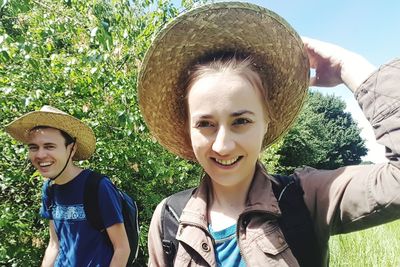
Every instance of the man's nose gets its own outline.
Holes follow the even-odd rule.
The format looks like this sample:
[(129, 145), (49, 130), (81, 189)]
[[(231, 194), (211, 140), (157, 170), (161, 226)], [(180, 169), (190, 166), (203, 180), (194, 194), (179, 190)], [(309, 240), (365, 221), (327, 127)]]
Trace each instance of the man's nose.
[(38, 158), (44, 158), (46, 156), (46, 152), (45, 149), (41, 148), (38, 148), (35, 154), (35, 157)]

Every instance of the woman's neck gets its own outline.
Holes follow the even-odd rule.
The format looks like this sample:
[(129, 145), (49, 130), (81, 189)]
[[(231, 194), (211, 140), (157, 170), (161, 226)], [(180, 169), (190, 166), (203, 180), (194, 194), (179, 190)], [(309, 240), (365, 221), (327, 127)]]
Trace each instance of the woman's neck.
[(236, 223), (239, 216), (243, 211), (246, 205), (247, 194), (251, 184), (252, 179), (246, 180), (239, 184), (232, 186), (225, 186), (215, 183), (210, 179), (211, 188), (208, 212), (209, 219), (209, 223), (212, 224), (213, 229), (216, 231), (224, 229)]

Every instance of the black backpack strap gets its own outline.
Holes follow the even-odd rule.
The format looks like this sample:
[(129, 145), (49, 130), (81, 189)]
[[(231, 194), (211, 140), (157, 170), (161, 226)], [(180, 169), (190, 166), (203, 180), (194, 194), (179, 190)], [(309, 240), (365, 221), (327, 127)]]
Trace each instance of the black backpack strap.
[(183, 210), (190, 198), (196, 190), (195, 188), (191, 188), (174, 194), (167, 198), (161, 210), (162, 238), (163, 251), (167, 259), (168, 266), (172, 266), (176, 254), (176, 250), (178, 246), (178, 242), (176, 239), (176, 234), (178, 229), (179, 223), (179, 219), (181, 215)]
[(91, 171), (86, 181), (84, 191), (84, 208), (87, 219), (92, 226), (96, 229), (100, 231), (104, 231), (104, 224), (100, 212), (99, 199), (98, 195), (100, 182), (103, 177), (103, 175), (93, 171)]
[(282, 216), (277, 220), (286, 240), (293, 254), (296, 258), (300, 266), (314, 267), (315, 266), (320, 266), (322, 254), (318, 244), (314, 228), (314, 224), (309, 211), (305, 204), (303, 197), (304, 193), (299, 180), (296, 176), (289, 176), (273, 175), (278, 180), (279, 184), (273, 182), (272, 185), (274, 193), (278, 201), (282, 214)]
[(51, 215), (52, 213), (52, 209), (54, 205), (54, 188), (52, 185), (52, 181), (53, 180), (49, 179), (45, 181), (45, 192), (46, 196), (44, 205), (45, 205), (47, 210)]

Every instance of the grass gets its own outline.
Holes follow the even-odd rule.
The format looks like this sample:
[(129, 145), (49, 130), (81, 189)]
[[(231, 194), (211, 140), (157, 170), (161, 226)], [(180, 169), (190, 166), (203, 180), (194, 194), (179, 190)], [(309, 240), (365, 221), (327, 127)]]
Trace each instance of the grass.
[(330, 266), (337, 267), (343, 266), (358, 267), (400, 267), (400, 220), (376, 227), (361, 231), (332, 237), (330, 241)]

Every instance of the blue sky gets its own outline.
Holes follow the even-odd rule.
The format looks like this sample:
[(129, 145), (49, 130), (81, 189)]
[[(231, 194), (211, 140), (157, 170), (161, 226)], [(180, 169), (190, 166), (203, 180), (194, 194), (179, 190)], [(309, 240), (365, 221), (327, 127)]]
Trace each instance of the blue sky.
[[(358, 53), (362, 55), (374, 65), (378, 66), (396, 57), (400, 57), (400, 1), (354, 0), (333, 0), (329, 1), (305, 0), (294, 0), (290, 1), (276, 0), (249, 0), (249, 2), (263, 6), (275, 12), (284, 18), (297, 30), (300, 35), (331, 42)], [(316, 88), (321, 92), (340, 96), (347, 103), (347, 110), (352, 113), (354, 118), (362, 129), (362, 135), (366, 142), (369, 152), (364, 159), (379, 162), (385, 161), (384, 154), (384, 148), (376, 143), (372, 130), (359, 108), (350, 91), (345, 86), (338, 86), (334, 88)], [(181, 2), (176, 0), (175, 4)]]

